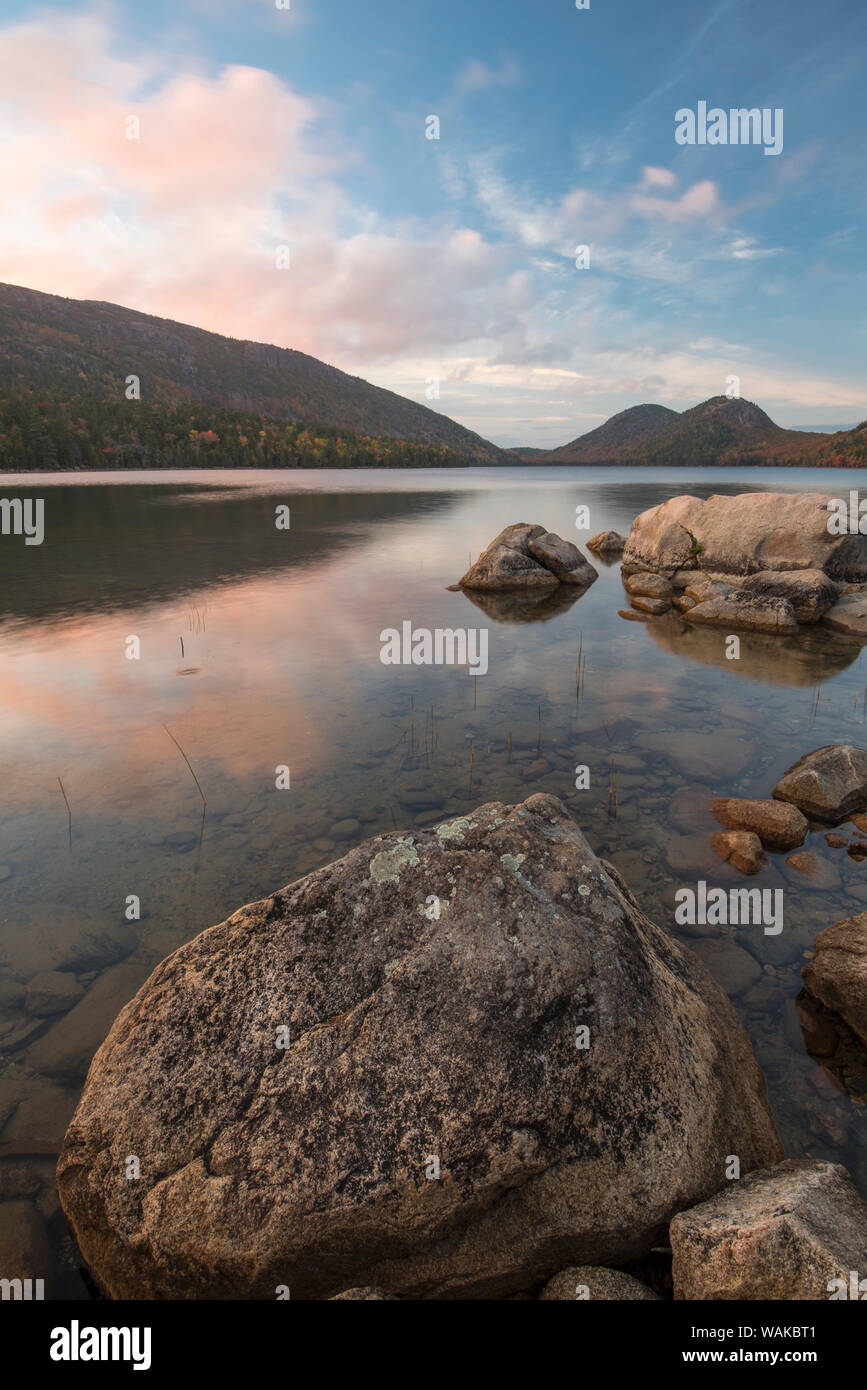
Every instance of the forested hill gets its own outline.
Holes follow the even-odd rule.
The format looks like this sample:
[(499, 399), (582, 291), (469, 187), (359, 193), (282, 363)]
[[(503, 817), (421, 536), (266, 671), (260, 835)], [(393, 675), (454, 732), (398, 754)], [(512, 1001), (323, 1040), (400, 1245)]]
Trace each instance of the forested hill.
[[(302, 352), (230, 338), (107, 303), (67, 299), (11, 285), (0, 285), (0, 465), (5, 468), (203, 466), (340, 466), (365, 465), (421, 466), (508, 462), (508, 454), (438, 412), (342, 372)], [(127, 400), (125, 383), (131, 375), (140, 379), (140, 400)]]
[(682, 413), (652, 403), (633, 407), (610, 418), (604, 425), (548, 452), (512, 450), (527, 463), (542, 464), (689, 466), (820, 466), (859, 468), (867, 465), (867, 423), (832, 434), (785, 429), (775, 424), (757, 404), (743, 399), (717, 395)]

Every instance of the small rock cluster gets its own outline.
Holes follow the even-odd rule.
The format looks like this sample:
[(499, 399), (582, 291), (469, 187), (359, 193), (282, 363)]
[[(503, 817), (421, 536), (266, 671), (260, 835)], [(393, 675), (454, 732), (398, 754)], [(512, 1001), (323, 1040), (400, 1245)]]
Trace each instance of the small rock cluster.
[[(867, 751), (851, 745), (826, 745), (805, 755), (785, 773), (773, 790), (773, 800), (754, 800), (738, 798), (719, 798), (712, 803), (711, 812), (726, 829), (711, 836), (711, 845), (721, 858), (744, 874), (754, 874), (766, 865), (765, 849), (780, 853), (802, 846), (812, 823), (836, 825), (854, 814), (855, 838), (827, 832), (824, 839), (832, 847), (845, 848), (854, 858), (867, 858), (867, 816), (860, 814), (867, 805)], [(790, 856), (785, 862), (789, 868), (814, 878), (829, 872), (824, 861), (808, 850)], [(835, 870), (828, 879), (824, 887), (839, 886)]]

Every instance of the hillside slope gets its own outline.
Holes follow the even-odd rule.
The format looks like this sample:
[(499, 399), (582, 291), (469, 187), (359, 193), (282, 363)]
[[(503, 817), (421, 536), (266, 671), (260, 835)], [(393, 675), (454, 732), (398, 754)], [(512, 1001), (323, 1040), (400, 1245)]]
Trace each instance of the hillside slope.
[(130, 373), (141, 377), (141, 404), (172, 409), (207, 405), (248, 416), (315, 424), (364, 438), (400, 440), (456, 455), (466, 462), (505, 462), (503, 451), (440, 413), (336, 369), (300, 351), (230, 338), (107, 303), (69, 299), (0, 283), (0, 395), (24, 391), (61, 400), (73, 397), (109, 403), (124, 402), (124, 381)]
[(629, 408), (611, 417), (602, 425), (550, 452), (551, 461), (573, 462), (594, 461), (599, 458), (608, 456), (613, 451), (659, 432), (678, 419), (678, 412), (664, 406), (648, 403)]

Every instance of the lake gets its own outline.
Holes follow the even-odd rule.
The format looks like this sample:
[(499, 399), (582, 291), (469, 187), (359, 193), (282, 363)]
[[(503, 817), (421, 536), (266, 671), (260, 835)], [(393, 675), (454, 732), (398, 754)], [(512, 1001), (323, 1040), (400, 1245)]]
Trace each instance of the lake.
[[(45, 543), (0, 536), (0, 703), (4, 812), (0, 829), (0, 1200), (36, 1202), (52, 1262), (55, 1297), (88, 1298), (53, 1186), (55, 1157), (92, 1055), (116, 1014), (163, 957), (191, 936), (382, 831), (428, 824), (487, 800), (514, 802), (541, 790), (563, 798), (596, 851), (617, 866), (646, 912), (698, 950), (733, 998), (767, 1079), (770, 1102), (787, 1155), (844, 1162), (867, 1196), (864, 1073), (852, 1059), (821, 1066), (807, 1054), (795, 1005), (805, 953), (822, 927), (867, 907), (867, 867), (811, 832), (806, 845), (826, 862), (828, 886), (819, 891), (775, 854), (748, 886), (784, 888), (784, 931), (676, 927), (674, 891), (703, 879), (726, 887), (737, 880), (709, 846), (711, 799), (724, 794), (766, 798), (783, 772), (805, 752), (831, 742), (867, 743), (867, 667), (860, 645), (818, 629), (783, 639), (744, 634), (739, 660), (727, 660), (722, 630), (690, 628), (675, 614), (645, 622), (625, 620), (620, 565), (592, 558), (600, 577), (585, 594), (529, 608), (447, 590), (505, 524), (535, 521), (582, 546), (593, 532), (611, 528), (626, 533), (636, 514), (676, 494), (811, 489), (846, 498), (856, 475), (815, 470), (520, 469), (102, 474), (3, 477), (1, 495), (45, 498)], [(454, 665), (383, 665), (380, 633), (409, 621), (417, 628), (487, 628), (487, 672), (474, 678)], [(578, 506), (589, 508), (589, 529), (574, 527)], [(589, 767), (589, 788), (575, 789), (578, 766)], [(289, 507), (289, 529), (275, 526), (276, 508)]]

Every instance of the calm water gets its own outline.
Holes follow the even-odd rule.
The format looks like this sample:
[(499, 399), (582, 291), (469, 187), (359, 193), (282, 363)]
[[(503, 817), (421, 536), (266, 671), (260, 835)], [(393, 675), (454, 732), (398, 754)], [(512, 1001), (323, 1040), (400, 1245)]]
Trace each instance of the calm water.
[[(792, 489), (847, 494), (854, 474), (778, 470), (525, 470), (161, 474), (2, 479), (2, 494), (45, 497), (45, 544), (0, 537), (0, 719), (4, 812), (0, 829), (0, 1199), (36, 1203), (52, 1256), (54, 1296), (86, 1296), (52, 1185), (55, 1156), (92, 1054), (117, 1012), (161, 958), (192, 935), (381, 831), (431, 822), (485, 800), (515, 801), (541, 789), (564, 798), (595, 848), (618, 866), (648, 912), (672, 930), (677, 886), (735, 881), (708, 845), (710, 800), (719, 794), (766, 797), (784, 770), (807, 750), (832, 741), (867, 743), (864, 699), (867, 668), (860, 646), (818, 631), (792, 640), (743, 636), (740, 661), (725, 660), (723, 633), (689, 628), (673, 615), (647, 624), (624, 620), (619, 565), (598, 562), (599, 580), (569, 606), (523, 611), (446, 591), (503, 525), (525, 519), (578, 541), (609, 527), (626, 533), (635, 514), (676, 494)], [(858, 1065), (820, 1067), (806, 1052), (794, 1004), (805, 954), (819, 929), (867, 906), (867, 869), (815, 833), (806, 845), (827, 861), (833, 887), (817, 890), (776, 856), (750, 886), (785, 888), (785, 928), (777, 938), (748, 927), (716, 943), (689, 937), (733, 996), (766, 1075), (774, 1113), (787, 1153), (842, 1160), (867, 1192), (864, 1105), (857, 1099)], [(420, 627), (488, 627), (489, 672), (476, 680), (454, 667), (383, 666), (379, 633), (408, 619)], [(74, 991), (49, 1015), (28, 1010), (22, 986), (45, 971), (61, 971)], [(575, 791), (575, 765), (591, 767), (591, 789)], [(275, 506), (291, 507), (291, 530), (275, 529)], [(575, 531), (577, 505), (590, 506), (591, 530)], [(181, 745), (207, 798), (206, 815), (191, 772), (170, 734)], [(291, 789), (275, 789), (277, 766), (290, 767)], [(141, 920), (125, 920), (128, 896), (140, 898)], [(130, 637), (140, 639), (140, 660), (125, 657)], [(575, 691), (579, 649), (584, 659), (583, 690)]]

